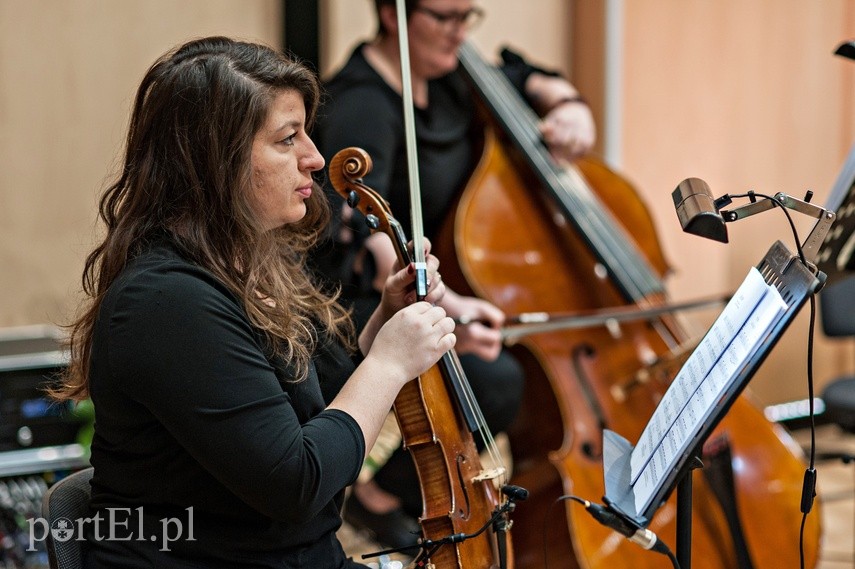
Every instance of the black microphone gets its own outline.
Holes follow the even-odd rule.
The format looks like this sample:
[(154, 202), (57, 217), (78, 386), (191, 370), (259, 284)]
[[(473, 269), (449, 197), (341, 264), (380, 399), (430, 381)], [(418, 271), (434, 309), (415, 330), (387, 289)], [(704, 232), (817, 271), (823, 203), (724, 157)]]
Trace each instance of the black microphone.
[(501, 490), (509, 499), (513, 500), (524, 501), (528, 498), (529, 492), (527, 489), (519, 486), (509, 485), (503, 485)]
[(666, 544), (660, 541), (655, 533), (645, 528), (638, 528), (632, 525), (608, 509), (597, 504), (584, 500), (585, 509), (599, 522), (603, 525), (612, 529), (623, 535), (633, 542), (645, 549), (655, 551), (667, 555), (670, 551)]
[(685, 232), (727, 243), (728, 238), (724, 220), (718, 209), (731, 201), (727, 196), (715, 200), (706, 182), (698, 178), (687, 178), (681, 182), (672, 193), (672, 197), (681, 226)]

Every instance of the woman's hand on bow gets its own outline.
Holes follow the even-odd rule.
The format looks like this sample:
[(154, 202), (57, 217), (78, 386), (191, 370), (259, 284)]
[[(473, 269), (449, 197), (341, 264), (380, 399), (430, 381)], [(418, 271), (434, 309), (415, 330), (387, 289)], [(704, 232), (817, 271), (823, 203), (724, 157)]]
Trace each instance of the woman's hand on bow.
[[(401, 267), (400, 262), (396, 260), (384, 284), (381, 303), (384, 313), (390, 315), (417, 301), (415, 284), (416, 272), (414, 263), (410, 263), (405, 267)], [(423, 300), (432, 304), (439, 304), (447, 290), (439, 272), (439, 260), (434, 256), (430, 254), (431, 243), (426, 238), (424, 242), (427, 283), (427, 295)]]

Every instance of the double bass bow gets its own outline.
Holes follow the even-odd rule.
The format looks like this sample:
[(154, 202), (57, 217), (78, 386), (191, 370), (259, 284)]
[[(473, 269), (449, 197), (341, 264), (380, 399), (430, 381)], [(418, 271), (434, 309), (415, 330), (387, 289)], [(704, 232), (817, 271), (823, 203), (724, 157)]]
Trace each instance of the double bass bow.
[[(418, 471), (423, 500), (423, 511), (419, 521), (422, 528), (421, 551), (416, 558), (416, 565), (429, 564), (439, 569), (505, 569), (513, 566), (510, 555), (509, 518), (515, 499), (525, 499), (527, 493), (523, 489), (504, 485), (507, 471), (453, 350), (424, 374), (405, 385), (395, 400), (394, 409), (405, 447), (409, 450)], [(363, 213), (372, 232), (384, 232), (392, 241), (399, 261), (404, 265), (411, 263), (403, 231), (382, 197), (359, 181), (371, 170), (371, 159), (364, 150), (348, 148), (337, 153), (330, 162), (329, 177), (333, 187), (348, 203)], [(474, 441), (473, 432), (481, 436), (494, 468), (483, 469)], [(506, 499), (500, 500), (496, 486), (501, 487)]]
[[(443, 280), (460, 293), (470, 292), (499, 306), (506, 314), (575, 312), (606, 309), (633, 304), (648, 311), (664, 305), (668, 296), (661, 278), (668, 270), (649, 213), (631, 185), (595, 159), (583, 159), (568, 167), (556, 164), (542, 144), (536, 116), (499, 70), (485, 63), (470, 43), (459, 50), (460, 64), (476, 95), (484, 124), (483, 153), (433, 252), (443, 261)], [(587, 330), (547, 330), (522, 337), (511, 349), (527, 370), (522, 412), (509, 431), (514, 462), (514, 481), (530, 489), (529, 504), (516, 515), (520, 526), (546, 528), (544, 534), (515, 533), (514, 549), (517, 568), (622, 568), (633, 569), (661, 567), (661, 557), (648, 555), (568, 504), (562, 512), (550, 506), (559, 495), (572, 494), (595, 500), (603, 495), (602, 433), (605, 427), (636, 440), (686, 354), (687, 334), (669, 313), (656, 318)], [(798, 566), (802, 466), (798, 448), (781, 427), (770, 424), (744, 394), (738, 398), (706, 447), (704, 476), (695, 476), (692, 550), (696, 568), (717, 569)], [(659, 510), (648, 528), (673, 545), (677, 531), (674, 495)], [(814, 565), (818, 557), (819, 521), (813, 516), (805, 529), (806, 566)], [(649, 378), (642, 385), (633, 379), (642, 375)], [(553, 513), (544, 524), (544, 511)]]

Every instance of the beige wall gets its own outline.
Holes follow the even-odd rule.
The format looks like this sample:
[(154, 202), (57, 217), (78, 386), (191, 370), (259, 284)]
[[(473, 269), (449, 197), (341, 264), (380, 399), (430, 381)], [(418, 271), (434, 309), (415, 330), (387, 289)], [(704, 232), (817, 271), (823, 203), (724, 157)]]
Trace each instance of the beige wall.
[[(802, 199), (808, 189), (815, 191), (814, 203), (823, 204), (855, 137), (855, 62), (831, 54), (841, 41), (855, 38), (855, 3), (845, 0), (816, 3), (790, 0), (708, 2), (701, 0), (645, 0), (624, 2), (622, 122), (622, 170), (638, 185), (658, 223), (662, 243), (676, 270), (670, 285), (675, 297), (685, 298), (737, 287), (749, 267), (759, 261), (775, 239), (783, 241), (791, 250), (795, 250), (788, 224), (780, 211), (771, 211), (728, 225), (730, 242), (726, 245), (681, 233), (669, 194), (683, 178), (694, 176), (706, 180), (716, 196), (753, 190), (769, 194), (783, 192)], [(761, 401), (784, 401), (806, 397), (806, 346), (809, 312), (807, 305), (750, 385)], [(853, 343), (819, 341), (816, 351), (816, 380), (822, 385), (840, 366), (852, 366)], [(803, 241), (815, 221), (794, 213)]]
[[(726, 291), (735, 286), (775, 239), (793, 243), (781, 215), (773, 211), (730, 225), (731, 244), (725, 246), (680, 233), (670, 200), (671, 189), (686, 176), (705, 178), (715, 193), (784, 191), (800, 198), (809, 187), (822, 203), (855, 136), (855, 63), (830, 55), (840, 41), (855, 37), (855, 4), (846, 0), (753, 0), (749, 2), (690, 0), (614, 0), (623, 26), (615, 36), (605, 33), (605, 0), (482, 0), (489, 17), (473, 36), (486, 55), (494, 55), (498, 46), (509, 41), (535, 61), (569, 73), (591, 99), (600, 124), (616, 120), (619, 163), (613, 165), (635, 184), (653, 212), (664, 248), (675, 270), (668, 287), (677, 300)], [(0, 327), (62, 321), (76, 308), (81, 265), (96, 236), (95, 204), (120, 147), (133, 90), (148, 64), (165, 49), (190, 37), (216, 32), (277, 43), (280, 33), (280, 0), (0, 0)], [(751, 384), (763, 403), (804, 397), (806, 310)], [(322, 72), (338, 67), (356, 40), (372, 36), (371, 0), (322, 0)], [(851, 365), (852, 344), (821, 341), (817, 348), (817, 381), (823, 383), (835, 371)], [(607, 41), (618, 47), (619, 113), (605, 117), (604, 57)], [(693, 320), (702, 331), (712, 313)]]
[(175, 44), (194, 37), (211, 34), (226, 34), (278, 44), (282, 33), (279, 0), (132, 0), (0, 0), (0, 292), (0, 327), (65, 321), (76, 308), (82, 263), (96, 236), (96, 201), (121, 148), (129, 110), (137, 83), (155, 58)]

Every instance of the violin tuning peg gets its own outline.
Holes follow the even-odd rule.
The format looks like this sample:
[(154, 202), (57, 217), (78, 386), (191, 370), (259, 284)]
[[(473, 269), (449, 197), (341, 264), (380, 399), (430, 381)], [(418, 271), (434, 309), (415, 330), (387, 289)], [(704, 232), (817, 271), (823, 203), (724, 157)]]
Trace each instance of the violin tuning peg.
[(370, 229), (375, 230), (379, 228), (380, 224), (379, 220), (374, 214), (370, 214), (366, 216), (366, 223)]
[(359, 195), (355, 191), (351, 190), (347, 196), (347, 202), (350, 207), (355, 209), (359, 202)]

